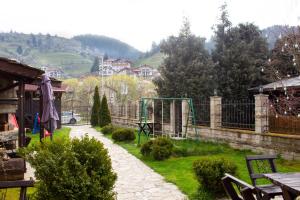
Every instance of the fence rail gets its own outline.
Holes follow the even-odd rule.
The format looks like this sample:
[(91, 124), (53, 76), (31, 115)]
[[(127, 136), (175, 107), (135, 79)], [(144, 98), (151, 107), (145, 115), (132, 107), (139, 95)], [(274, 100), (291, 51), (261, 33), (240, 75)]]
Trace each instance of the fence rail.
[(229, 100), (223, 99), (222, 102), (222, 119), (221, 126), (225, 128), (245, 129), (250, 130), (255, 130), (255, 103), (254, 99)]
[(300, 118), (296, 116), (288, 115), (276, 115), (275, 113), (271, 113), (269, 116), (269, 131), (275, 133), (287, 134), (300, 135)]
[(193, 102), (195, 111), (196, 125), (205, 126), (210, 126), (210, 100), (208, 99), (197, 99), (193, 100)]

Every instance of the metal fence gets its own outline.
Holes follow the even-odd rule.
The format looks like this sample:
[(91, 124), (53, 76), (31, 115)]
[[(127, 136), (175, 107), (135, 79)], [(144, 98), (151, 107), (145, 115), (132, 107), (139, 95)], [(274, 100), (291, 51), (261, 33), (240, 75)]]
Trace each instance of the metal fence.
[(229, 100), (223, 99), (222, 102), (222, 119), (221, 126), (225, 128), (233, 128), (240, 129), (255, 130), (255, 103), (254, 99)]
[(195, 111), (196, 125), (205, 126), (210, 126), (210, 100), (208, 99), (193, 99), (193, 102)]
[[(75, 106), (63, 106), (62, 109), (62, 122), (66, 124), (72, 124), (74, 123), (70, 120), (73, 118), (76, 120), (75, 123), (76, 124), (90, 124), (91, 111), (91, 107), (89, 106), (83, 106), (77, 105)], [(73, 116), (65, 115), (63, 114), (66, 112), (73, 113)]]

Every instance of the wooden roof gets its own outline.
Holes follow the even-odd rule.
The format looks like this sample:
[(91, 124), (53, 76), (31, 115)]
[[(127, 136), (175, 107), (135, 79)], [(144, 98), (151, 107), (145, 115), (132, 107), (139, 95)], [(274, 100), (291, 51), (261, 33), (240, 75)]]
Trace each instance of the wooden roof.
[(4, 76), (6, 76), (12, 79), (17, 80), (21, 79), (31, 81), (35, 80), (43, 74), (44, 74), (44, 71), (36, 68), (34, 68), (28, 65), (17, 62), (17, 61), (1, 57), (0, 58), (0, 74)]

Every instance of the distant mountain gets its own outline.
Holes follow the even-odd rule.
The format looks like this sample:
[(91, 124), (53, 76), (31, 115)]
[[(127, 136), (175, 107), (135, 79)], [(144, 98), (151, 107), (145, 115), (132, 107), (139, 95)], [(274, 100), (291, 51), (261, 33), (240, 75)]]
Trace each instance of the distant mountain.
[(93, 50), (97, 52), (97, 51), (104, 54), (105, 52), (109, 57), (120, 58), (125, 58), (133, 60), (137, 59), (137, 58), (143, 53), (131, 46), (119, 40), (104, 36), (92, 35), (86, 34), (88, 35), (81, 35), (73, 37), (74, 40), (79, 41), (82, 45), (84, 49), (88, 48)]
[(84, 36), (77, 36), (71, 39), (55, 36), (39, 34), (26, 34), (14, 32), (10, 32), (8, 33), (0, 33), (0, 56), (16, 59), (27, 64), (37, 67), (47, 66), (56, 67), (61, 67), (65, 73), (74, 76), (89, 72), (95, 57), (105, 53), (110, 57), (117, 58), (124, 58), (132, 60), (135, 59), (142, 53), (127, 44), (112, 38), (101, 36), (92, 36), (88, 35)]

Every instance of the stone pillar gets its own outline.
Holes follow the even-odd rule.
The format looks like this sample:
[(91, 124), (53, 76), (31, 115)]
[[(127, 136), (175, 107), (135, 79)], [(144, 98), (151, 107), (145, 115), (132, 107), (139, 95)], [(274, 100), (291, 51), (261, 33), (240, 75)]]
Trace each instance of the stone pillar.
[(175, 107), (175, 101), (173, 101), (175, 100), (171, 101), (170, 106), (170, 131), (171, 133), (175, 133), (175, 112), (176, 114)]
[(222, 98), (218, 96), (213, 96), (211, 97), (210, 98), (210, 126), (212, 129), (219, 128), (221, 127), (222, 121)]
[[(189, 111), (189, 107), (188, 100), (182, 100), (182, 131), (184, 134), (187, 129), (186, 125), (187, 127), (191, 122), (189, 121), (187, 121), (189, 117), (189, 114), (191, 114)], [(187, 123), (188, 122), (188, 125)]]
[(140, 104), (141, 101), (137, 101), (136, 103), (135, 101), (136, 111), (135, 109), (136, 115), (135, 113), (136, 119), (139, 119), (140, 115), (140, 106), (141, 102)]
[(269, 126), (268, 121), (269, 123), (268, 116), (268, 95), (262, 94), (257, 94), (259, 95), (255, 95), (255, 132), (258, 133), (264, 133), (268, 132), (269, 128)]

